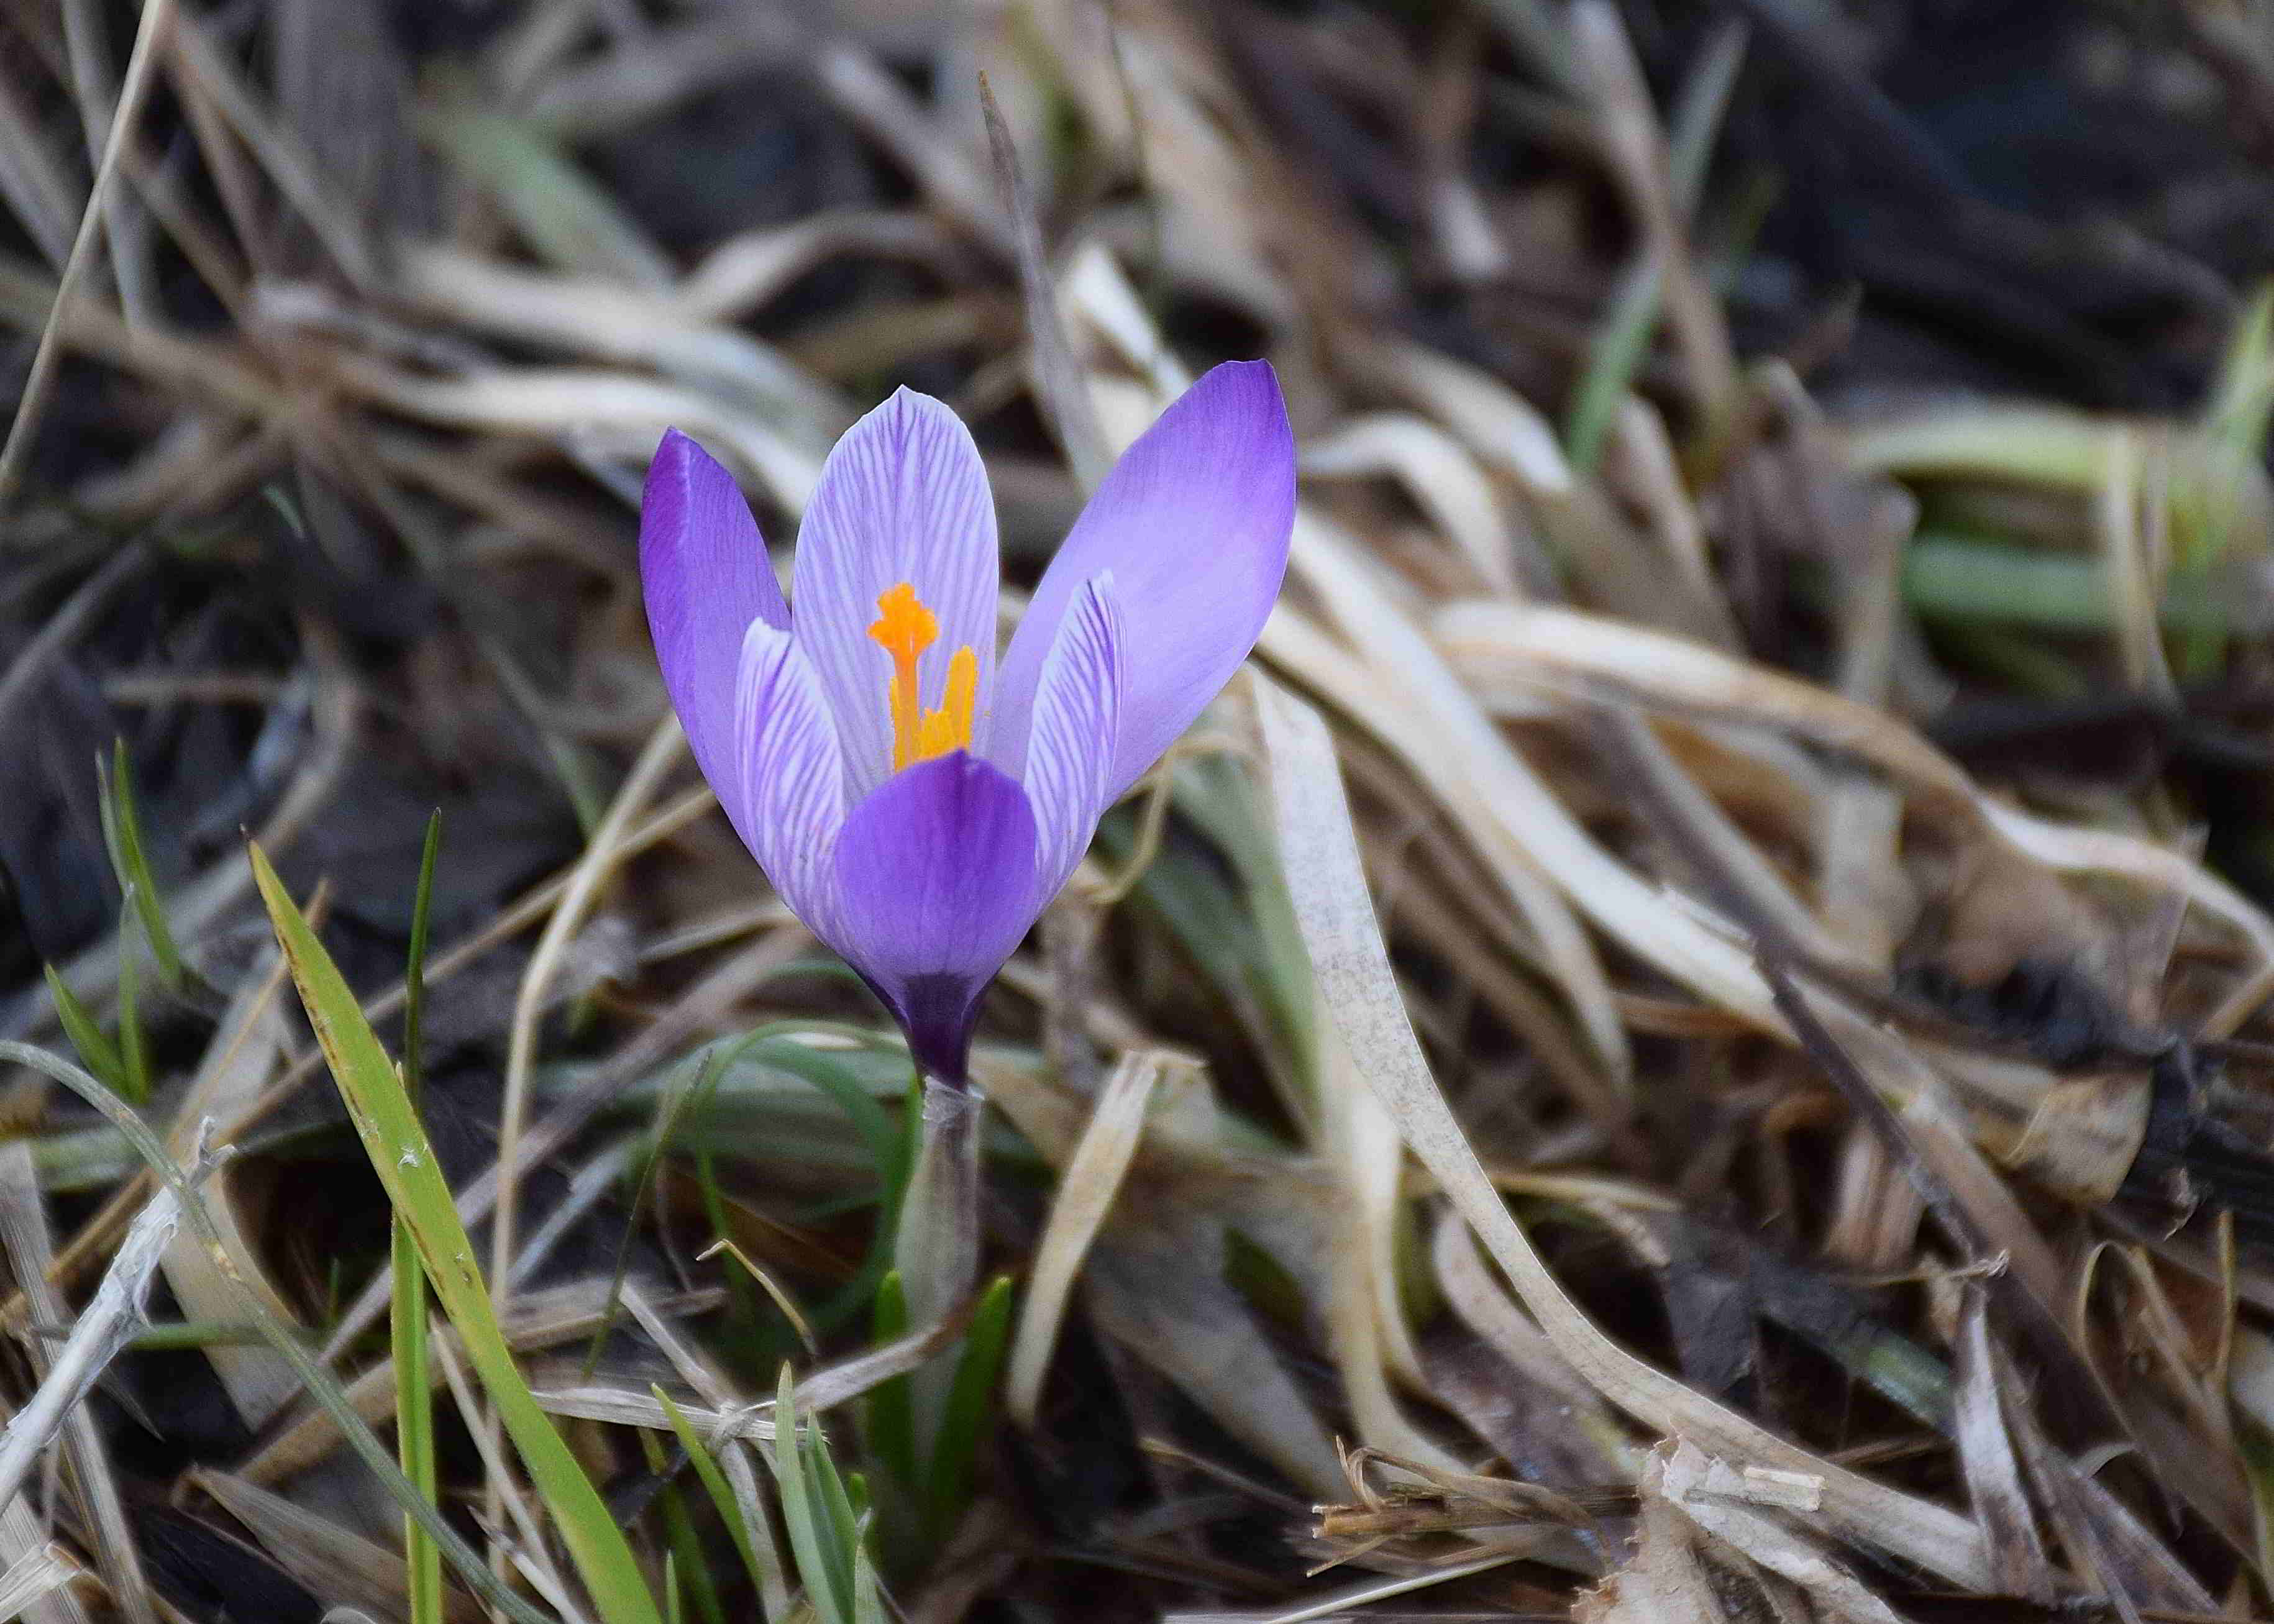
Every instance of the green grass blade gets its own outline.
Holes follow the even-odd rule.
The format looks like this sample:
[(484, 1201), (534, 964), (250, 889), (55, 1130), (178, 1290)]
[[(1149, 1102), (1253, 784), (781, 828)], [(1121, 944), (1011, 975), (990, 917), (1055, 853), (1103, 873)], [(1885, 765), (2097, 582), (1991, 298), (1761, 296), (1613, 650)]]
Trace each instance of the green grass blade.
[(422, 122), (424, 132), (462, 173), (482, 187), (508, 215), (540, 259), (561, 270), (604, 276), (636, 286), (658, 287), (669, 282), (670, 266), (622, 211), (611, 193), (575, 162), (563, 145), (534, 123), (485, 105), (471, 94), (433, 105)]
[(840, 1618), (849, 1619), (856, 1555), (861, 1541), (860, 1522), (823, 1433), (812, 1425), (801, 1452), (809, 1470), (811, 1501), (823, 1519), (824, 1553), (829, 1566), (832, 1594), (838, 1598)]
[(1013, 1288), (1010, 1277), (998, 1275), (985, 1290), (975, 1312), (942, 1413), (924, 1488), (927, 1534), (936, 1542), (947, 1537), (966, 1508), (973, 1465), (992, 1416), (1011, 1319)]
[(1588, 363), (1573, 394), (1564, 432), (1565, 452), (1575, 471), (1584, 475), (1594, 472), (1610, 429), (1657, 333), (1662, 299), (1661, 267), (1645, 258), (1630, 266), (1616, 283), (1612, 300), (1590, 343)]
[(820, 1446), (817, 1431), (810, 1441), (799, 1436), (793, 1382), (788, 1365), (783, 1365), (779, 1380), (775, 1411), (776, 1434), (772, 1456), (786, 1529), (811, 1612), (825, 1624), (848, 1624), (849, 1598), (839, 1596), (835, 1589), (836, 1565), (829, 1554), (830, 1541), (810, 1470), (809, 1455)]
[(852, 1624), (888, 1624), (890, 1616), (885, 1605), (881, 1586), (876, 1567), (864, 1548), (856, 1548), (855, 1561)]
[[(674, 1484), (663, 1488), (658, 1497), (658, 1507), (664, 1522), (669, 1568), (666, 1576), (665, 1590), (669, 1618), (675, 1621), (684, 1615), (688, 1600), (692, 1600), (693, 1613), (705, 1624), (727, 1624), (725, 1611), (704, 1552), (682, 1492)], [(652, 1455), (661, 1455), (652, 1433), (644, 1433)]]
[(118, 883), (134, 908), (168, 990), (178, 991), (183, 984), (183, 960), (168, 924), (150, 868), (141, 831), (128, 754), (123, 739), (115, 739), (109, 774), (99, 774), (99, 804), (102, 826)]
[(51, 965), (43, 968), (59, 1022), (65, 1034), (87, 1068), (124, 1098), (127, 1094), (127, 1081), (122, 1056), (117, 1047)]
[(765, 1569), (761, 1564), (751, 1531), (719, 1463), (676, 1405), (660, 1387), (652, 1387), (654, 1394), (735, 1545), (757, 1595), (765, 1592)]
[[(390, 1335), (395, 1379), (398, 1455), (405, 1476), (431, 1506), (438, 1503), (439, 1477), (433, 1425), (433, 1390), (427, 1367), (429, 1316), (425, 1282), (411, 1228), (398, 1212), (394, 1220), (390, 1260), (392, 1295)], [(414, 1112), (418, 1109), (421, 1085), (424, 974), (431, 898), (440, 831), (440, 810), (430, 816), (422, 853), (407, 957), (403, 1071), (404, 1086)], [(405, 1561), (410, 1624), (441, 1624), (444, 1615), (440, 1553), (416, 1519), (405, 1514)]]
[(116, 993), (123, 1098), (138, 1107), (147, 1102), (150, 1093), (147, 1050), (140, 1022), (139, 954), (136, 950), (136, 915), (130, 887), (127, 902), (122, 909)]
[(2207, 432), (2244, 453), (2254, 455), (2265, 442), (2270, 416), (2274, 416), (2274, 282), (2260, 284), (2245, 307), (2225, 350), (2202, 417)]
[(407, 954), (403, 1023), (403, 1077), (414, 1107), (418, 1104), (423, 1072), (424, 971), (428, 943), (431, 906), (441, 830), (441, 816), (439, 808), (430, 815), (423, 845)]
[[(398, 1215), (394, 1222), (390, 1262), (393, 1292), (390, 1333), (395, 1384), (398, 1457), (406, 1477), (429, 1505), (436, 1503), (438, 1475), (433, 1433), (433, 1394), (427, 1365), (428, 1320), (425, 1278), (410, 1225)], [(405, 1513), (405, 1562), (411, 1624), (441, 1624), (444, 1615), (440, 1552), (416, 1519)]]
[[(866, 1440), (870, 1455), (903, 1490), (913, 1495), (920, 1486), (915, 1470), (916, 1451), (912, 1379), (904, 1373), (880, 1383), (868, 1395), (864, 1413)], [(872, 1320), (872, 1345), (884, 1346), (907, 1333), (908, 1326), (905, 1297), (897, 1270), (887, 1272), (877, 1288)]]
[[(1905, 603), (1922, 617), (1940, 621), (1973, 621), (2002, 624), (2054, 633), (2104, 635), (2114, 623), (2114, 613), (2104, 568), (2097, 559), (2069, 556), (1941, 532), (1922, 532), (1904, 551), (1901, 584)], [(2224, 635), (2239, 628), (2235, 597), (2207, 575), (2176, 575), (2167, 583), (2157, 613), (2167, 631)]]
[(660, 1613), (622, 1530), (551, 1421), (530, 1394), (501, 1331), (449, 1190), (398, 1074), (365, 1019), (357, 1000), (257, 846), (249, 848), (255, 877), (321, 1049), (390, 1204), (408, 1223), (433, 1287), (561, 1537), (600, 1617), (612, 1624), (661, 1624)]
[(858, 1271), (809, 1317), (816, 1328), (829, 1328), (872, 1301), (892, 1262), (892, 1250), (901, 1199), (914, 1167), (921, 1096), (912, 1091), (898, 1124), (850, 1071), (824, 1054), (785, 1045), (769, 1053), (769, 1058), (829, 1097), (852, 1123), (870, 1155), (879, 1182), (879, 1212), (870, 1250)]
[[(1625, 272), (1591, 344), (1588, 365), (1573, 395), (1565, 432), (1565, 450), (1576, 471), (1591, 475), (1600, 463), (1605, 442), (1645, 361), (1658, 330), (1664, 293), (1661, 269), (1645, 256)], [(1692, 213), (1743, 58), (1743, 31), (1725, 31), (1717, 35), (1673, 110), (1668, 134), (1670, 176), (1677, 209), (1685, 215)]]

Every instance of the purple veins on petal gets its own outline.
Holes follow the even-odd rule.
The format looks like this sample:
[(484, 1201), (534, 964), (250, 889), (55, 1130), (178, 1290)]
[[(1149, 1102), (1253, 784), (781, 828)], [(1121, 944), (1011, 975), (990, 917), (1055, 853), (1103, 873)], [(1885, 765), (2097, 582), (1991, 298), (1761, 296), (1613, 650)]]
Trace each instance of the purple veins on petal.
[(959, 1080), (980, 994), (1034, 922), (1036, 826), (1025, 791), (990, 763), (960, 750), (915, 764), (890, 778), (852, 810), (839, 835), (834, 851), (835, 909), (832, 943), (892, 1007), (922, 1064), (952, 1080)]
[(1119, 726), (1120, 700), (1124, 681), (1122, 626), (1111, 574), (1087, 584), (1063, 619), (1038, 680), (1027, 750), (1024, 782), (1037, 828), (1036, 910), (1047, 905), (1079, 863), (1107, 801)]
[(712, 780), (729, 818), (786, 903), (817, 934), (832, 938), (834, 876), (828, 864), (845, 813), (844, 771), (834, 722), (809, 663), (793, 635), (762, 620), (752, 621), (743, 639), (735, 688), (736, 769), (732, 777)]
[(888, 695), (892, 660), (869, 635), (882, 595), (904, 583), (937, 620), (937, 635), (916, 665), (921, 706), (931, 710), (943, 703), (950, 663), (961, 646), (974, 650), (982, 704), (992, 682), (999, 569), (995, 510), (983, 463), (966, 426), (937, 400), (903, 389), (861, 418), (840, 440), (825, 464), (800, 530), (792, 577), (797, 632), (837, 719), (851, 794), (856, 799), (881, 784), (893, 769), (893, 731)]
[(1111, 571), (1124, 629), (1119, 734), (1106, 793), (1116, 797), (1148, 769), (1216, 695), (1252, 650), (1284, 579), (1296, 494), (1293, 440), (1274, 372), (1261, 361), (1222, 365), (1203, 376), (1129, 448), (1099, 486), (1050, 564), (1005, 654), (996, 689), (993, 756), (1013, 773), (1022, 773), (1029, 718), (1057, 631), (1086, 583)]
[(674, 429), (664, 434), (646, 478), (642, 508), (640, 555), (644, 594), (653, 641), (668, 693), (705, 777), (716, 786), (732, 782), (738, 754), (735, 733), (736, 681), (745, 631), (755, 620), (786, 631), (791, 620), (754, 517), (732, 476), (689, 438)]

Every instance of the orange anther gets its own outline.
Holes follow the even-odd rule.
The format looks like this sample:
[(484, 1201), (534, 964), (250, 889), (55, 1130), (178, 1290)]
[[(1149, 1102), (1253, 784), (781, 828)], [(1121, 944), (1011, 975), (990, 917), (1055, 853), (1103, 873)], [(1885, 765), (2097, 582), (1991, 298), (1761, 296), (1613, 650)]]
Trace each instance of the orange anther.
[(869, 628), (869, 635), (886, 651), (894, 664), (886, 697), (894, 731), (893, 765), (895, 771), (968, 745), (975, 715), (977, 670), (975, 656), (968, 645), (958, 649), (949, 663), (943, 706), (927, 712), (922, 704), (917, 666), (920, 656), (938, 638), (937, 619), (917, 596), (911, 583), (896, 584), (877, 598), (880, 618)]

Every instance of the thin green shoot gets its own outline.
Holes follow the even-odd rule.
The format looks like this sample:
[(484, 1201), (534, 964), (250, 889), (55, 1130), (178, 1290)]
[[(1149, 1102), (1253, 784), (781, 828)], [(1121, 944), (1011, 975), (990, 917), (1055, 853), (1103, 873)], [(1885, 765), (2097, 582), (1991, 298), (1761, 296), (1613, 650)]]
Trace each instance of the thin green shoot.
[(438, 808), (430, 815), (424, 838), (407, 954), (404, 995), (403, 1073), (414, 1109), (419, 1102), (423, 1072), (423, 1021), (425, 997), (425, 969), (429, 937), (431, 906), (441, 831), (441, 815)]
[(931, 1453), (930, 1469), (922, 1485), (926, 1535), (936, 1546), (946, 1539), (968, 1507), (969, 1485), (976, 1456), (992, 1419), (1012, 1317), (1013, 1283), (1007, 1275), (998, 1276), (983, 1292), (973, 1317), (941, 1416)]
[(108, 772), (98, 756), (99, 816), (106, 846), (121, 892), (135, 911), (165, 987), (171, 992), (180, 992), (184, 983), (184, 961), (168, 924), (152, 873), (139, 818), (130, 760), (124, 738), (115, 738)]
[(689, 1460), (734, 1544), (762, 1605), (767, 1590), (765, 1566), (762, 1565), (752, 1533), (719, 1464), (683, 1413), (659, 1385), (651, 1388), (662, 1408)]
[[(398, 1210), (392, 1223), (390, 1340), (395, 1383), (398, 1455), (405, 1476), (429, 1505), (438, 1504), (439, 1474), (433, 1408), (433, 1390), (427, 1363), (429, 1320), (425, 1282), (411, 1228)], [(430, 816), (424, 841), (407, 955), (402, 1079), (411, 1111), (417, 1114), (421, 1102), (424, 981), (431, 902), (441, 827), (439, 809)], [(444, 1607), (440, 1553), (416, 1519), (405, 1515), (406, 1579), (411, 1624), (442, 1624)]]
[[(689, 1604), (704, 1624), (727, 1624), (723, 1604), (686, 1499), (675, 1482), (665, 1481), (655, 1500), (664, 1525), (666, 1553), (665, 1590), (667, 1618), (674, 1621), (683, 1617)], [(650, 1470), (661, 1477), (672, 1470), (667, 1452), (657, 1434), (644, 1431), (640, 1435)]]
[(128, 1083), (121, 1051), (52, 966), (46, 966), (44, 971), (59, 1023), (84, 1065), (122, 1097), (128, 1097)]
[(134, 906), (134, 891), (130, 885), (122, 910), (118, 936), (118, 952), (116, 996), (123, 1099), (137, 1108), (147, 1102), (150, 1093), (148, 1062), (139, 1009), (139, 915)]
[(778, 1385), (772, 1457), (786, 1528), (809, 1608), (821, 1624), (854, 1624), (857, 1572), (867, 1558), (862, 1548), (862, 1530), (819, 1425), (809, 1421), (800, 1427), (792, 1377), (785, 1364)]
[[(1905, 548), (1901, 587), (1906, 604), (1925, 620), (1997, 623), (2059, 633), (2099, 635), (2113, 625), (2112, 601), (2100, 561), (1940, 533), (1924, 533)], [(2193, 573), (2171, 578), (2157, 610), (2167, 630), (2227, 634), (2240, 619), (2233, 594), (2221, 592), (2210, 576)]]
[[(917, 1490), (915, 1426), (912, 1378), (903, 1373), (878, 1384), (867, 1396), (863, 1410), (864, 1432), (869, 1456), (912, 1496)], [(872, 1315), (872, 1345), (881, 1347), (899, 1339), (908, 1331), (907, 1313), (899, 1271), (889, 1269), (877, 1286)]]
[[(2223, 465), (2207, 466), (2206, 479), (2222, 477), (2225, 487), (2213, 499), (2201, 501), (2195, 524), (2201, 537), (2197, 547), (2180, 550), (2173, 563), (2174, 575), (2182, 577), (2209, 568), (2230, 555), (2240, 485), (2256, 470), (2267, 438), (2270, 415), (2274, 415), (2274, 282), (2261, 285), (2247, 305), (2225, 352), (2202, 421), (2207, 438), (2229, 454)], [(2208, 681), (2225, 658), (2226, 637), (2218, 630), (2188, 628), (2177, 638), (2179, 674), (2189, 681)]]

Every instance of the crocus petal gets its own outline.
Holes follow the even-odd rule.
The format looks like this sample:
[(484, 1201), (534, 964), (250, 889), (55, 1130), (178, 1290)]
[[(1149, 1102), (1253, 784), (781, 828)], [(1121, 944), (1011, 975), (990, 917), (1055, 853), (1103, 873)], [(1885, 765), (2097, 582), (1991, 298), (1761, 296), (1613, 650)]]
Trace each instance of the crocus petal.
[(1063, 620), (1085, 583), (1111, 571), (1124, 628), (1125, 682), (1109, 795), (1118, 796), (1184, 731), (1246, 658), (1268, 615), (1284, 575), (1295, 495), (1294, 441), (1275, 376), (1267, 362), (1220, 365), (1200, 380), (1129, 448), (1097, 489), (1048, 569), (1005, 654), (995, 696), (991, 756), (1008, 771), (1022, 773), (1029, 725), (1042, 671)]
[(756, 620), (786, 630), (791, 620), (754, 517), (732, 476), (689, 438), (673, 429), (664, 435), (646, 477), (641, 515), (640, 557), (644, 591), (651, 635), (666, 684), (700, 767), (714, 786), (730, 786), (737, 775), (736, 682), (745, 630)]
[(950, 659), (959, 647), (971, 646), (978, 663), (982, 715), (992, 679), (999, 566), (995, 512), (983, 466), (968, 430), (952, 410), (935, 399), (902, 388), (842, 436), (823, 467), (800, 532), (792, 575), (797, 635), (817, 672), (837, 720), (852, 793), (857, 800), (892, 771), (892, 730), (888, 700), (892, 658), (869, 635), (883, 593), (906, 582), (937, 618), (939, 636), (918, 661), (919, 689), (927, 708), (939, 705)]
[(844, 771), (834, 722), (809, 662), (790, 633), (760, 620), (752, 621), (742, 642), (734, 704), (740, 748), (734, 778), (713, 782), (731, 821), (786, 903), (825, 940), (833, 933), (834, 876), (828, 862), (837, 833), (845, 820)]
[(1116, 747), (1124, 675), (1121, 622), (1111, 575), (1087, 584), (1061, 623), (1036, 687), (1024, 781), (1037, 829), (1036, 907), (1046, 906), (1079, 863), (1107, 801)]
[(911, 766), (889, 778), (851, 812), (835, 846), (836, 914), (833, 944), (892, 1007), (921, 1064), (948, 1081), (960, 1081), (980, 995), (1033, 922), (1036, 824), (1025, 792), (991, 763), (962, 750)]

